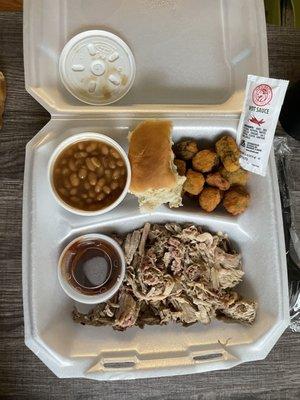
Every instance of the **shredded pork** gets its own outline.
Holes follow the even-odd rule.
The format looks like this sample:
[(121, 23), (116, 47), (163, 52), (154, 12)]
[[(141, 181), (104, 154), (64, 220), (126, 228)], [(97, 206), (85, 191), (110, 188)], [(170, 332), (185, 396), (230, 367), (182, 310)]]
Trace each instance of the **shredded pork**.
[(74, 309), (73, 318), (76, 322), (91, 325), (110, 325), (117, 330), (123, 330), (135, 325), (141, 327), (145, 325), (166, 324), (172, 321), (187, 325), (198, 322), (208, 325), (215, 317), (229, 319), (244, 323), (253, 323), (256, 316), (257, 302), (243, 298), (236, 292), (231, 289), (241, 282), (243, 276), (241, 256), (231, 249), (227, 236), (220, 233), (213, 235), (193, 225), (183, 226), (173, 223), (163, 225), (146, 223), (143, 228), (135, 230), (124, 237), (118, 237), (119, 243), (123, 246), (127, 267), (124, 283), (118, 293), (106, 303), (97, 305), (88, 314), (83, 314)]

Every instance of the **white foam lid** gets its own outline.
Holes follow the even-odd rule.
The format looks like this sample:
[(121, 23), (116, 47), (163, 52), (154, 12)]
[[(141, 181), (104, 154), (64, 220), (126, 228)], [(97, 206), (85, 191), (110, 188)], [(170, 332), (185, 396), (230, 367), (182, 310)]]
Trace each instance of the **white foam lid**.
[(74, 96), (78, 99), (86, 103), (94, 105), (104, 105), (114, 103), (124, 96), (129, 90), (133, 83), (135, 75), (135, 63), (133, 55), (130, 49), (122, 39), (115, 35), (109, 32), (101, 30), (93, 30), (82, 32), (75, 36), (67, 42), (60, 55), (59, 66), (60, 77), (66, 89)]
[[(263, 1), (245, 0), (216, 1), (206, 0), (166, 0), (131, 0), (127, 2), (120, 0), (89, 0), (88, 2), (79, 0), (53, 1), (42, 0), (38, 2), (27, 0), (24, 9), (24, 56), (26, 89), (53, 115), (66, 115), (82, 113), (118, 113), (173, 112), (238, 114), (241, 110), (247, 75), (250, 74), (268, 76), (267, 42)], [(123, 40), (113, 40), (115, 46), (125, 49), (123, 41), (128, 45), (134, 55), (136, 66), (136, 74), (131, 90), (114, 104), (103, 107), (85, 104), (70, 93), (61, 82), (59, 70), (59, 59), (65, 45), (77, 35), (84, 41), (92, 38), (86, 39), (84, 31), (96, 30), (109, 31)], [(94, 104), (93, 99), (84, 96), (73, 88), (69, 87), (75, 96)], [(112, 40), (107, 35), (105, 41)]]

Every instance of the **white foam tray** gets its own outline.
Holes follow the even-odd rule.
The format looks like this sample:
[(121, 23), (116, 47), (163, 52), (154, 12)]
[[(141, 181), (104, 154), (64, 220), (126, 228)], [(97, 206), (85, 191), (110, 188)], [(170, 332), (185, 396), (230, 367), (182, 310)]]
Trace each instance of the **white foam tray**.
[[(57, 376), (64, 377), (85, 377), (97, 379), (124, 379), (192, 373), (230, 367), (246, 361), (261, 359), (267, 355), (286, 327), (289, 321), (285, 254), (278, 188), (274, 160), (272, 155), (266, 178), (251, 175), (249, 185), (252, 201), (249, 209), (239, 217), (233, 217), (222, 212), (207, 214), (203, 213), (194, 205), (180, 209), (169, 209), (163, 206), (154, 214), (139, 214), (136, 198), (128, 195), (123, 203), (113, 211), (103, 216), (82, 218), (66, 211), (54, 202), (46, 177), (47, 163), (53, 150), (65, 137), (81, 131), (95, 131), (110, 135), (127, 149), (127, 133), (139, 120), (90, 119), (89, 121), (53, 120), (27, 145), (24, 189), (23, 230), (23, 281), (26, 343)], [(61, 249), (75, 236), (91, 232), (124, 232), (142, 226), (146, 221), (157, 222), (167, 221), (192, 222), (212, 231), (222, 231), (228, 233), (234, 244), (242, 252), (245, 274), (245, 279), (238, 289), (241, 294), (258, 300), (259, 306), (256, 322), (251, 326), (232, 324), (216, 321), (206, 326), (198, 324), (187, 328), (172, 324), (160, 327), (131, 328), (125, 332), (115, 332), (109, 327), (92, 327), (75, 324), (70, 317), (75, 303), (66, 296), (59, 285), (57, 277), (57, 262)], [(214, 124), (207, 118), (174, 119), (174, 141), (187, 136), (192, 136), (199, 140), (213, 141), (224, 131), (235, 134), (238, 120), (214, 119)], [(217, 358), (210, 360), (193, 358), (217, 353)], [(124, 368), (123, 362), (134, 363)]]
[[(222, 133), (227, 132), (235, 136), (247, 72), (267, 76), (268, 70), (263, 2), (259, 0), (186, 0), (133, 0), (126, 2), (119, 0), (40, 0), (24, 0), (24, 56), (26, 88), (51, 114), (52, 120), (27, 144), (25, 166), (23, 212), (23, 296), (26, 345), (59, 377), (85, 377), (99, 380), (124, 379), (186, 374), (231, 367), (240, 363), (265, 358), (289, 322), (286, 266), (279, 194), (274, 159), (272, 155), (266, 178), (251, 175), (249, 186), (252, 199), (250, 207), (241, 217), (232, 217), (221, 211), (207, 215), (194, 205), (172, 210), (164, 206), (153, 214), (140, 214), (134, 197), (128, 195), (120, 206), (110, 213), (97, 217), (83, 217), (74, 215), (61, 208), (53, 199), (47, 180), (47, 163), (54, 148), (66, 137), (79, 132), (92, 131), (108, 134), (127, 149), (127, 133), (146, 117), (171, 118), (174, 125), (174, 141), (186, 136), (212, 142)], [(174, 221), (198, 224), (211, 231), (222, 231), (228, 233), (236, 247), (243, 254), (245, 279), (238, 289), (241, 294), (258, 300), (259, 308), (256, 323), (250, 327), (216, 321), (206, 326), (198, 324), (185, 328), (175, 324), (164, 326), (147, 326), (142, 330), (135, 327), (123, 332), (117, 332), (108, 327), (94, 327), (75, 324), (70, 317), (75, 303), (65, 295), (59, 285), (57, 277), (57, 261), (62, 248), (74, 237), (83, 233), (116, 231), (121, 233), (141, 226), (147, 221), (154, 222)], [(78, 32), (96, 28), (109, 30), (120, 35), (131, 46), (137, 62), (137, 77), (131, 92), (114, 106), (98, 107), (83, 105), (65, 91), (58, 78), (58, 59), (65, 42)]]

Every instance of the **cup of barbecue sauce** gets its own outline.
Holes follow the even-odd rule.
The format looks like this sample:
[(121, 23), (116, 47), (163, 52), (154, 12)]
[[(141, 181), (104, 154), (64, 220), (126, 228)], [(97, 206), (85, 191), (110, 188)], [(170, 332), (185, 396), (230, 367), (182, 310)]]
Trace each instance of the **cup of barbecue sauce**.
[(119, 290), (125, 275), (125, 259), (123, 251), (119, 244), (109, 236), (101, 234), (86, 234), (75, 239), (68, 244), (61, 253), (58, 264), (58, 279), (63, 289), (68, 296), (79, 302), (89, 304), (95, 304), (104, 302), (108, 300)]

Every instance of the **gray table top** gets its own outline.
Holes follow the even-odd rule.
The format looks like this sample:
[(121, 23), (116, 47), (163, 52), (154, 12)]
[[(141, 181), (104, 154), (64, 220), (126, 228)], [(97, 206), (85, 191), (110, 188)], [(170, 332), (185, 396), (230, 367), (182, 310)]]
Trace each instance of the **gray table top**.
[[(59, 399), (185, 399), (300, 399), (300, 335), (287, 330), (265, 360), (241, 365), (230, 370), (178, 377), (162, 378), (145, 380), (110, 382), (97, 382), (79, 379), (59, 380), (24, 344), (21, 269), (21, 226), (22, 186), (24, 166), (24, 151), (26, 143), (45, 125), (49, 118), (47, 112), (25, 92), (24, 83), (22, 41), (22, 13), (0, 13), (0, 68), (6, 76), (8, 94), (3, 128), (0, 132), (0, 316), (0, 398)], [(300, 31), (287, 27), (270, 27), (268, 29), (270, 72), (271, 77), (284, 78), (293, 81), (300, 79)], [(300, 192), (295, 191), (295, 200), (300, 205)], [(295, 157), (300, 163), (299, 148)], [(299, 206), (296, 218), (300, 223)]]

